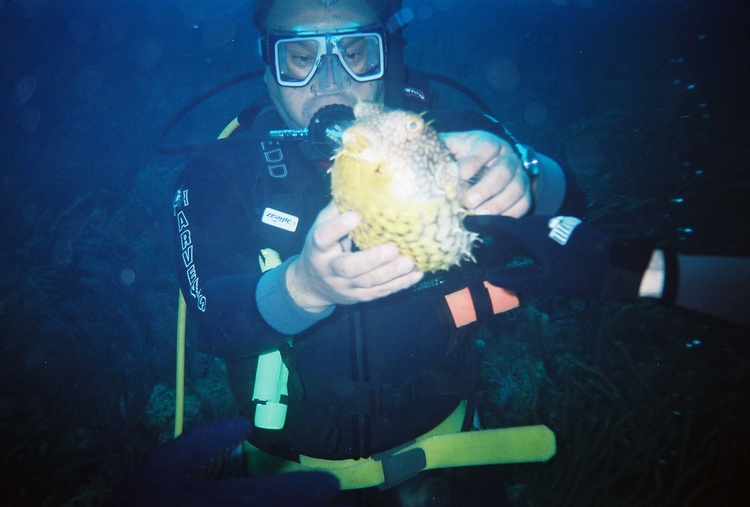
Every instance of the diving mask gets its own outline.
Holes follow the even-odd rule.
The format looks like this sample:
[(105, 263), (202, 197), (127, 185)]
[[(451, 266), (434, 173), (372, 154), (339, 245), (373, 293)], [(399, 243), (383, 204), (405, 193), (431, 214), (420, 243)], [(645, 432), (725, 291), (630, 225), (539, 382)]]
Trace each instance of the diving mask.
[(315, 74), (317, 69), (324, 64), (325, 59), (335, 56), (340, 64), (353, 79), (359, 82), (376, 80), (383, 76), (385, 56), (384, 41), (385, 36), (382, 26), (378, 25), (327, 33), (281, 32), (273, 32), (260, 40), (261, 48), (264, 59), (272, 67), (277, 83), (282, 86), (299, 87), (307, 85)]

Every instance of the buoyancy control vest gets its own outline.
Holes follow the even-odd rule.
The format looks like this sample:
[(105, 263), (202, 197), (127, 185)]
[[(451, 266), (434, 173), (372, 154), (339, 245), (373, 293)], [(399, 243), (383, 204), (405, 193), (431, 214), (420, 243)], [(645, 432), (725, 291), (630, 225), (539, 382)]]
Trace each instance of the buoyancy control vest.
[[(307, 406), (292, 417), (327, 421), (327, 430), (317, 431), (314, 435), (305, 429), (305, 424), (289, 424), (293, 428), (282, 437), (276, 432), (255, 431), (251, 440), (259, 447), (293, 462), (309, 456), (330, 459), (361, 458), (388, 449), (426, 431), (445, 418), (460, 401), (471, 396), (477, 367), (473, 351), (473, 343), (465, 329), (454, 328), (441, 346), (442, 361), (437, 362), (434, 368), (415, 368), (412, 375), (402, 377), (400, 382), (370, 381), (358, 367), (372, 351), (363, 345), (357, 333), (353, 333), (348, 346), (354, 352), (350, 359), (355, 373), (350, 379), (341, 379), (332, 390), (330, 383), (316, 387), (316, 375), (301, 375), (299, 369), (299, 347), (281, 347), (281, 354), (289, 371), (289, 400), (293, 406), (308, 399), (311, 392), (325, 390), (325, 404)], [(329, 198), (325, 168), (318, 162), (309, 160), (298, 143), (274, 141), (254, 143), (247, 170), (256, 183), (253, 188), (254, 213), (262, 214), (267, 210), (294, 210), (293, 215), (311, 221)], [(251, 414), (254, 408), (252, 400), (252, 384), (257, 358), (228, 359), (228, 369), (232, 387), (243, 413)], [(256, 219), (254, 234), (262, 244), (274, 245), (281, 260), (301, 250), (304, 234), (285, 235), (276, 230), (259, 226)], [(246, 129), (252, 132), (266, 131), (278, 121), (277, 113), (262, 104), (253, 111), (247, 109), (235, 127), (239, 136)], [(372, 418), (395, 420), (400, 427), (396, 439), (384, 444), (382, 440), (372, 443), (369, 432)], [(443, 281), (426, 280), (413, 291), (439, 292), (437, 299), (441, 299), (451, 284), (442, 285)], [(357, 308), (347, 308), (342, 311), (353, 327), (361, 326), (362, 312)], [(334, 452), (330, 452), (332, 439), (345, 444)], [(295, 442), (312, 441), (313, 445), (301, 450)], [(418, 425), (413, 420), (421, 416), (432, 423)], [(412, 98), (422, 102), (419, 90), (411, 90)], [(309, 227), (310, 222), (299, 228), (305, 233)], [(553, 437), (551, 453), (555, 453)], [(436, 303), (431, 311), (438, 311)], [(398, 418), (406, 412), (409, 416)], [(473, 409), (465, 414), (473, 415)]]
[[(383, 448), (373, 447), (369, 434), (370, 421), (374, 419), (398, 421), (404, 412), (419, 413), (429, 422), (421, 424), (411, 421), (398, 423), (399, 432), (413, 436), (411, 428), (420, 431), (442, 420), (460, 400), (471, 396), (477, 369), (472, 344), (465, 330), (451, 329), (447, 323), (441, 331), (453, 334), (450, 339), (434, 341), (437, 348), (441, 342), (445, 349), (433, 355), (448, 358), (438, 368), (422, 368), (419, 357), (410, 361), (416, 368), (410, 375), (397, 374), (385, 376), (402, 379), (398, 382), (370, 381), (365, 371), (358, 371), (357, 364), (368, 364), (367, 354), (388, 354), (377, 350), (377, 344), (369, 343), (365, 346), (367, 325), (357, 325), (356, 320), (375, 315), (382, 319), (383, 311), (363, 309), (360, 304), (339, 308), (332, 319), (350, 324), (334, 324), (330, 331), (345, 330), (349, 341), (341, 345), (350, 348), (354, 353), (339, 355), (352, 363), (350, 377), (338, 379), (333, 387), (329, 382), (319, 387), (315, 385), (322, 375), (301, 375), (299, 369), (298, 346), (282, 347), (282, 358), (289, 371), (289, 405), (305, 404), (304, 417), (309, 420), (327, 420), (326, 430), (313, 435), (291, 420), (281, 433), (274, 430), (256, 430), (254, 440), (257, 445), (288, 459), (298, 459), (300, 449), (294, 442), (306, 441), (306, 453), (321, 457), (361, 457)], [(253, 234), (259, 245), (266, 245), (277, 251), (282, 261), (299, 252), (310, 222), (329, 199), (327, 175), (323, 164), (306, 157), (298, 142), (271, 141), (255, 143), (245, 170), (255, 179), (252, 200), (253, 213), (262, 214), (269, 210), (300, 219), (299, 231), (294, 233), (279, 227), (268, 227), (260, 216), (254, 221)], [(245, 415), (252, 415), (256, 406), (252, 399), (252, 390), (257, 364), (257, 358), (228, 359), (229, 378), (235, 395)], [(260, 108), (258, 118), (248, 127), (249, 131), (266, 131), (276, 126), (279, 119), (274, 110)], [(311, 395), (325, 397), (325, 403), (309, 404), (304, 403)], [(439, 290), (427, 283), (414, 291), (427, 292)], [(408, 369), (408, 364), (399, 362), (393, 368)], [(403, 315), (393, 315), (394, 321), (408, 317), (408, 312)], [(438, 294), (424, 300), (437, 301), (442, 297)], [(353, 441), (351, 445), (340, 445), (340, 439)], [(443, 400), (439, 403), (433, 402), (439, 397)]]

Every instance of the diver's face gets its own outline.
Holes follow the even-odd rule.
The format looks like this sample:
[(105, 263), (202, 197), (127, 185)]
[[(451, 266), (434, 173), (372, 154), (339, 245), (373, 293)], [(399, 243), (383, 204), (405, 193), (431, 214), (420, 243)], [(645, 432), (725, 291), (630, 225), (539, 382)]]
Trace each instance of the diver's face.
[[(301, 129), (308, 126), (312, 117), (321, 107), (332, 104), (341, 104), (353, 107), (358, 100), (382, 102), (384, 88), (382, 79), (366, 82), (357, 82), (341, 68), (333, 68), (338, 62), (328, 59), (308, 84), (301, 87), (287, 87), (278, 84), (271, 70), (267, 68), (265, 78), (271, 99), (289, 128)], [(370, 25), (378, 21), (376, 15), (366, 0), (339, 0), (328, 6), (317, 0), (275, 0), (267, 19), (267, 30), (272, 31), (318, 31), (325, 32)]]

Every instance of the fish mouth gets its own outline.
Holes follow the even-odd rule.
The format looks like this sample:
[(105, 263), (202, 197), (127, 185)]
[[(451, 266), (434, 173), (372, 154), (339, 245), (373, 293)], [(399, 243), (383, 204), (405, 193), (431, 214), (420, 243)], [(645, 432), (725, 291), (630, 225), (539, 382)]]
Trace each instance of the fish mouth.
[(369, 148), (373, 147), (372, 143), (365, 134), (355, 127), (350, 127), (342, 133), (342, 140), (343, 146), (347, 153), (352, 156), (361, 155)]
[(357, 161), (368, 166), (374, 166), (378, 167), (388, 164), (388, 154), (386, 149), (378, 142), (368, 135), (368, 131), (355, 126), (349, 128), (342, 133), (342, 147), (340, 151), (335, 157), (344, 156)]

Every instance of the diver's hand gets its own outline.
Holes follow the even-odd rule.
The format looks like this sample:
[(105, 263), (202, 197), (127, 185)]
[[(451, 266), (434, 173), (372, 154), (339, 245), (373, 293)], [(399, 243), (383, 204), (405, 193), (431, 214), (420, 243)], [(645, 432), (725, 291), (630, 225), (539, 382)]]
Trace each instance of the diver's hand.
[(463, 221), (467, 229), (479, 233), (482, 238), (482, 245), (473, 251), (484, 272), (483, 276), (491, 283), (522, 295), (604, 299), (635, 301), (642, 292), (642, 283), (647, 270), (658, 269), (652, 262), (657, 240), (650, 238), (618, 239), (611, 237), (573, 217), (553, 217), (537, 216), (514, 218), (494, 216), (469, 216)]
[(321, 211), (307, 236), (301, 255), (288, 268), (286, 282), (287, 289), (296, 304), (307, 311), (320, 312), (335, 304), (350, 304), (378, 299), (399, 291), (416, 283), (422, 278), (423, 272), (416, 271), (412, 260), (400, 254), (394, 244), (385, 243), (366, 250), (353, 252), (351, 241), (348, 236), (360, 223), (360, 217), (354, 212), (339, 213), (333, 201)]
[(458, 162), (461, 178), (473, 183), (463, 196), (463, 205), (476, 215), (502, 215), (516, 217), (524, 216), (531, 208), (533, 200), (531, 182), (514, 150), (508, 142), (489, 132), (476, 131), (445, 133), (441, 137)]
[(112, 500), (112, 506), (156, 506), (177, 505), (185, 507), (212, 506), (316, 506), (327, 505), (339, 491), (338, 480), (332, 475), (321, 472), (299, 472), (280, 474), (275, 476), (249, 477), (244, 475), (241, 442), (250, 434), (251, 426), (249, 419), (234, 417), (200, 425), (192, 428), (179, 437), (154, 450), (136, 472), (125, 482)]

